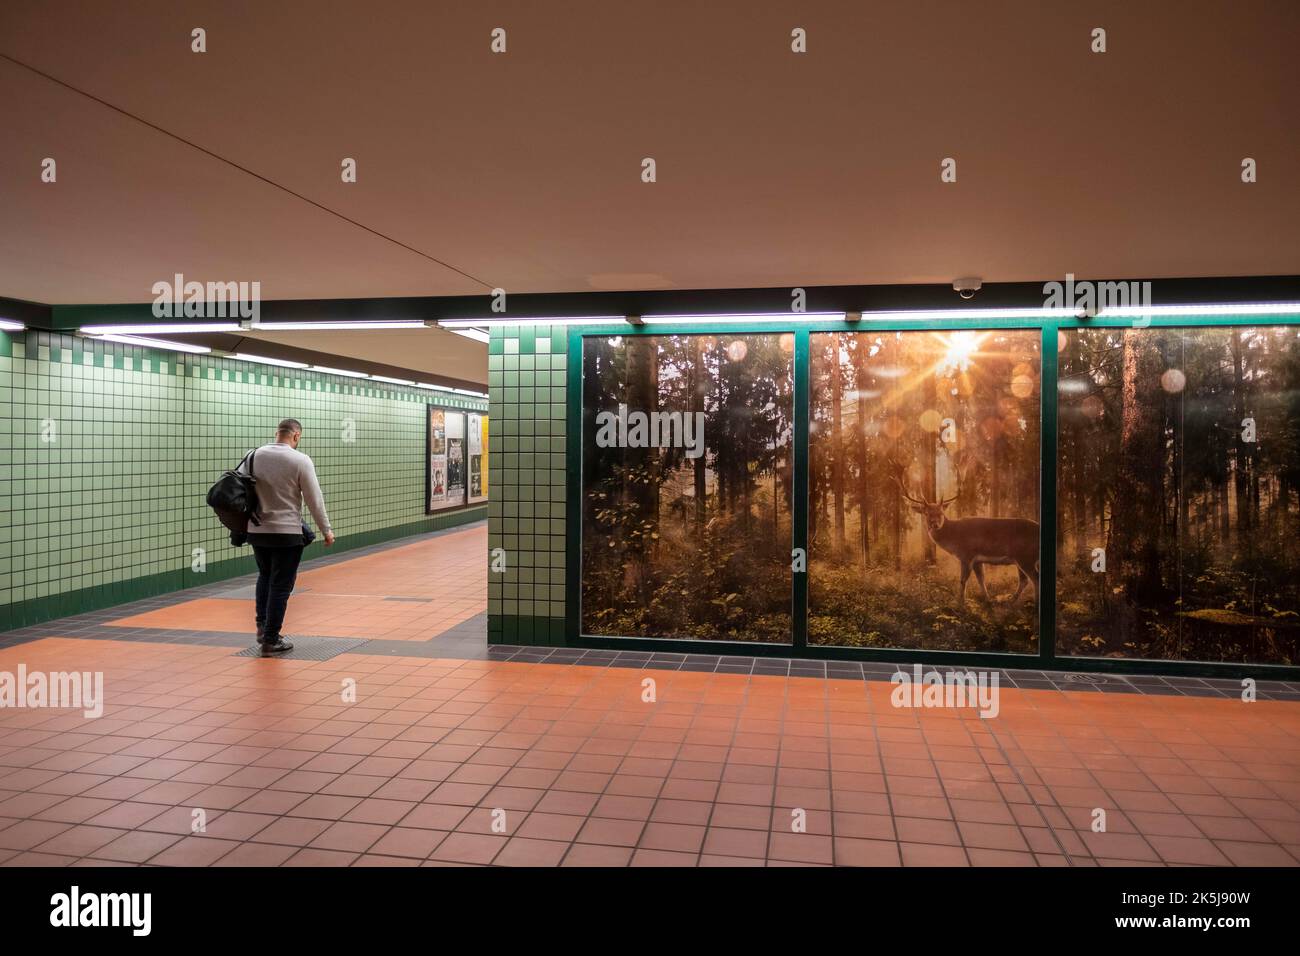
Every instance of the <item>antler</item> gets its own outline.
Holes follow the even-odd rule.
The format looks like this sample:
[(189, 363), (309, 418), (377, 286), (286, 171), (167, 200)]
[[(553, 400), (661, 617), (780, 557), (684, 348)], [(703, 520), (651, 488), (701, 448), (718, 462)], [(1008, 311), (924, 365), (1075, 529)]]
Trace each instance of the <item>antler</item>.
[(962, 455), (956, 463), (955, 471), (957, 489), (954, 495), (950, 497), (942, 499), (940, 503), (941, 507), (945, 507), (959, 498), (966, 473), (969, 467), (969, 461)]
[(892, 458), (888, 458), (889, 462), (894, 472), (890, 476), (892, 481), (895, 483), (904, 499), (916, 504), (924, 506), (930, 503), (923, 499), (919, 499), (910, 494), (902, 480), (902, 476), (906, 473), (905, 467)]

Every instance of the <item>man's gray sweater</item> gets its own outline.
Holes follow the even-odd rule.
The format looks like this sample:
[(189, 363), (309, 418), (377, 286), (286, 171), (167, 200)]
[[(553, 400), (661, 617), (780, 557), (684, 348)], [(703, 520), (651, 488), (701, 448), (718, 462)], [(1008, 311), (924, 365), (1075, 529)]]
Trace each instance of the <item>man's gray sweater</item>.
[[(332, 532), (312, 458), (286, 444), (277, 442), (260, 446), (252, 455), (252, 472), (259, 504), (259, 525), (250, 524), (248, 530), (251, 535), (270, 534), (285, 534), (302, 535), (302, 506), (304, 501), (321, 534)], [(249, 474), (249, 465), (246, 459), (237, 470), (244, 474)]]

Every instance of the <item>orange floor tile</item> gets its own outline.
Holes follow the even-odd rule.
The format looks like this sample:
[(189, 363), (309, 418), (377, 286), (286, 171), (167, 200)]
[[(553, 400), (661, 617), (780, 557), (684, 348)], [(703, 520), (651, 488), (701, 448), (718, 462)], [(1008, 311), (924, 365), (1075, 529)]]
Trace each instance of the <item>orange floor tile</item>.
[[(486, 611), (486, 529), (479, 526), (315, 569), (308, 565), (301, 572), (286, 615), (286, 635), (424, 641)], [(252, 633), (255, 625), (254, 601), (223, 598), (201, 598), (144, 613), (127, 616), (111, 622), (112, 626)]]
[[(1000, 716), (984, 721), (968, 710), (900, 710), (890, 706), (890, 684), (867, 681), (375, 656), (352, 652), (324, 662), (233, 657), (231, 648), (49, 638), (0, 650), (0, 670), (102, 670), (108, 700), (102, 718), (49, 709), (0, 710), (0, 864), (309, 865), (794, 865), (943, 866), (1179, 864), (1297, 865), (1300, 860), (1300, 705), (1282, 702), (1002, 689)], [(1106, 832), (1092, 832), (1097, 808), (1106, 810)], [(655, 701), (643, 701), (644, 680), (655, 681)], [(196, 809), (203, 811), (204, 830), (191, 832)]]

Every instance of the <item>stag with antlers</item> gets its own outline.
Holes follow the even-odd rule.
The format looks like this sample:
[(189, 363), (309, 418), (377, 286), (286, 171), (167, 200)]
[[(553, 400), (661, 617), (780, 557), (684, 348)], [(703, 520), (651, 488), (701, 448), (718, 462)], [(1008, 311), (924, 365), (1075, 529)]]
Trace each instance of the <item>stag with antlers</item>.
[(934, 502), (912, 495), (907, 488), (905, 467), (891, 459), (893, 470), (891, 478), (913, 511), (923, 516), (927, 535), (935, 545), (957, 558), (960, 568), (959, 604), (964, 605), (968, 579), (973, 571), (986, 601), (992, 601), (985, 582), (984, 569), (986, 565), (1015, 565), (1019, 575), (1019, 586), (1012, 600), (1018, 602), (1027, 584), (1033, 584), (1036, 601), (1038, 596), (1040, 528), (1037, 522), (1028, 519), (988, 517), (948, 518), (945, 508), (961, 496), (960, 473), (957, 494)]

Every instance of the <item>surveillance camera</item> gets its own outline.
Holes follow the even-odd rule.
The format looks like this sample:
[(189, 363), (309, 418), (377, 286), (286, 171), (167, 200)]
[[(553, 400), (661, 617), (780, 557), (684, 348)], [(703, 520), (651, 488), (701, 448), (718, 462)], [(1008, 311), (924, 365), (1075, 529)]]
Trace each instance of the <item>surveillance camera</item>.
[(963, 299), (969, 300), (979, 291), (982, 286), (982, 280), (976, 276), (969, 278), (962, 278), (954, 280), (953, 287)]

